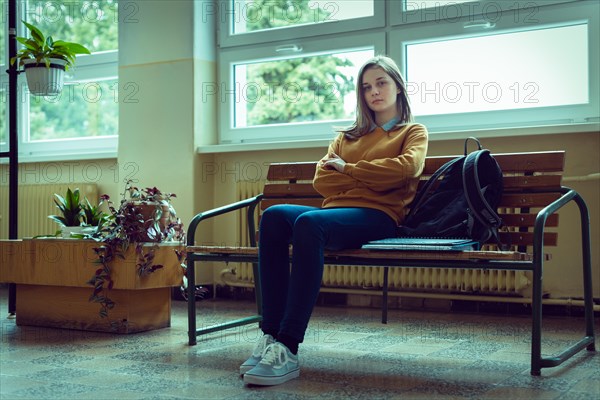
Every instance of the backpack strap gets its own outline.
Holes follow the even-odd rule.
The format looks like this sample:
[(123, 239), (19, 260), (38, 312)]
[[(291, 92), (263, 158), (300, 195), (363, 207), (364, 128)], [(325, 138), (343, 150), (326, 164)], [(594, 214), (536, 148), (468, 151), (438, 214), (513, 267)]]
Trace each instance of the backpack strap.
[(478, 147), (478, 150), (483, 150), (482, 146), (480, 142), (477, 138), (473, 137), (469, 137), (465, 140), (464, 147), (464, 155), (467, 156), (468, 152), (468, 144), (469, 140), (472, 140), (476, 142)]
[(490, 154), (488, 149), (472, 151), (466, 158), (463, 167), (463, 185), (467, 202), (472, 213), (482, 224), (487, 227), (490, 235), (494, 237), (500, 249), (504, 250), (506, 247), (500, 240), (498, 234), (498, 230), (503, 224), (501, 219), (494, 208), (492, 208), (484, 196), (479, 177), (479, 172), (483, 167), (489, 174), (497, 174), (492, 178), (502, 184), (502, 172), (496, 161)]

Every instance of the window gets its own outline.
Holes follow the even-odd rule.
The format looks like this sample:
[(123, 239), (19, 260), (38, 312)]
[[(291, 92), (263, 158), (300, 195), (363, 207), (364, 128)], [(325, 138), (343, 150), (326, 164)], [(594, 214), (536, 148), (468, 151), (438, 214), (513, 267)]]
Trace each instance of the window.
[[(563, 27), (550, 27), (545, 29), (413, 44), (406, 45), (407, 76), (413, 109), (416, 115), (425, 115), (515, 109), (588, 103), (588, 80), (587, 23)], [(562, 48), (560, 56), (565, 61), (556, 63), (556, 48)]]
[[(374, 0), (355, 0), (351, 3), (345, 2), (309, 1), (304, 8), (302, 2), (283, 2), (244, 0), (235, 0), (231, 4), (234, 12), (231, 27), (231, 34), (236, 35), (252, 32), (271, 30), (301, 25), (328, 23), (359, 18), (370, 17), (374, 15)], [(225, 2), (221, 2), (221, 6), (225, 5)]]
[(322, 55), (298, 57), (266, 62), (234, 65), (235, 83), (241, 87), (237, 90), (241, 97), (235, 104), (235, 128), (252, 126), (347, 119), (354, 118), (356, 104), (354, 79), (362, 62), (373, 56), (373, 49)]
[[(217, 95), (220, 106), (221, 120), (225, 122), (220, 128), (220, 143), (233, 143), (309, 139), (317, 139), (333, 135), (333, 126), (348, 125), (354, 117), (356, 107), (355, 88), (355, 78), (361, 65), (384, 47), (383, 41), (370, 34), (352, 37), (344, 47), (331, 48), (331, 43), (320, 40), (300, 40), (282, 54), (281, 48), (266, 47), (261, 54), (257, 50), (221, 52), (220, 76), (227, 77), (222, 84), (203, 83), (202, 96), (205, 101)], [(281, 136), (282, 128), (286, 133)]]
[(589, 10), (584, 2), (536, 10), (535, 15), (511, 12), (487, 25), (483, 21), (475, 22), (468, 20), (445, 24), (434, 31), (425, 31), (416, 24), (411, 24), (391, 33), (393, 46), (391, 53), (404, 67), (411, 102), (415, 116), (433, 132), (460, 130), (582, 123), (597, 121), (599, 100), (592, 89), (599, 84), (591, 75), (591, 71), (598, 71), (597, 50), (595, 56), (590, 51), (595, 47), (590, 42), (598, 28), (598, 16)]
[(516, 19), (534, 21), (536, 15), (542, 7), (549, 6), (554, 4), (571, 2), (580, 0), (394, 0), (389, 2), (392, 25), (427, 22), (450, 23), (462, 21), (495, 21), (507, 15), (511, 15)]
[(384, 26), (384, 1), (376, 0), (331, 1), (327, 0), (296, 0), (292, 1), (254, 0), (221, 0), (211, 4), (204, 4), (202, 12), (205, 19), (214, 14), (221, 26), (219, 33), (220, 45), (224, 47), (236, 46), (261, 42), (272, 42), (275, 36), (278, 40), (294, 40), (306, 37), (315, 36), (315, 33), (325, 34), (356, 31)]
[[(346, 125), (353, 119), (356, 107), (355, 90), (355, 78), (361, 64), (374, 54), (385, 52), (385, 36), (362, 30), (384, 27), (384, 1), (360, 0), (353, 2), (304, 1), (284, 2), (239, 0), (218, 2), (221, 25), (219, 65), (219, 83), (202, 83), (202, 99), (218, 96), (221, 126), (219, 134), (219, 143), (235, 143), (324, 138), (333, 136), (333, 126)], [(336, 40), (321, 40), (320, 35), (332, 34)], [(248, 47), (247, 43), (263, 43), (259, 46)]]
[[(82, 0), (66, 2), (27, 0), (21, 4), (17, 20), (24, 19), (38, 27), (48, 36), (84, 44), (93, 54), (78, 56), (76, 66), (65, 73), (65, 86), (62, 93), (56, 96), (38, 97), (29, 94), (24, 73), (19, 75), (19, 156), (22, 161), (41, 161), (62, 159), (115, 157), (117, 148), (118, 128), (118, 53), (118, 24), (116, 0), (91, 1)], [(26, 28), (18, 23), (18, 36), (28, 35)], [(8, 78), (1, 82), (8, 88)], [(3, 32), (7, 28), (3, 23)]]
[[(354, 118), (355, 105), (353, 81), (362, 62), (372, 54), (387, 54), (396, 60), (406, 79), (412, 108), (418, 122), (424, 123), (432, 133), (462, 130), (597, 123), (600, 113), (599, 60), (599, 2), (587, 0), (515, 0), (510, 2), (487, 0), (392, 0), (363, 2), (363, 7), (350, 7), (357, 2), (294, 1), (284, 2), (229, 0), (216, 5), (220, 30), (218, 82), (203, 82), (202, 97), (216, 96), (219, 107), (219, 143), (265, 142), (310, 139), (331, 139), (335, 126), (344, 126)], [(326, 96), (314, 95), (315, 86), (331, 90)], [(335, 104), (319, 105), (315, 99), (336, 100)], [(327, 16), (324, 20), (314, 19), (315, 15)], [(357, 11), (342, 11), (343, 6)]]
[(6, 24), (8, 23), (8, 3), (3, 1), (0, 10), (0, 15), (7, 17), (0, 18), (0, 152), (8, 151), (8, 117), (7, 113), (8, 101), (7, 95), (8, 81), (8, 74), (4, 72), (9, 68), (6, 62), (7, 52)]

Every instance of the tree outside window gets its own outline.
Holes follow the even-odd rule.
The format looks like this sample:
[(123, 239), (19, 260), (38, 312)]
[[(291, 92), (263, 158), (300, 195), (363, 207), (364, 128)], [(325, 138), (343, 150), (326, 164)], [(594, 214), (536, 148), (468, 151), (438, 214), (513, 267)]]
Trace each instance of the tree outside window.
[[(65, 88), (61, 94), (52, 97), (38, 98), (30, 95), (29, 121), (30, 141), (118, 135), (118, 81), (113, 78), (108, 79), (104, 78), (82, 81), (76, 79), (78, 68), (83, 69), (80, 62), (74, 69), (67, 71)], [(117, 0), (54, 2), (28, 0), (26, 18), (48, 35), (62, 40), (78, 42), (89, 48), (91, 52), (97, 54), (101, 52), (118, 50), (118, 31)], [(85, 68), (94, 68), (88, 64)]]

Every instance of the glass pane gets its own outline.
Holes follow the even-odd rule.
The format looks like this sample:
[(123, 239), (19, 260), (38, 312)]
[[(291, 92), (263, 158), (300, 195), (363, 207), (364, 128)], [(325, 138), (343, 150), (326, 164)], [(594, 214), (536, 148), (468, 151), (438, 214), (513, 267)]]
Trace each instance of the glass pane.
[(441, 7), (453, 7), (458, 4), (463, 3), (471, 2), (475, 0), (405, 0), (404, 5), (404, 9), (407, 11), (417, 10), (430, 8)]
[(354, 118), (356, 108), (355, 81), (360, 67), (366, 60), (374, 55), (374, 49), (364, 50), (308, 57), (302, 57), (258, 63), (241, 64), (234, 67), (235, 81), (235, 127), (245, 127), (271, 124), (348, 119)]
[(80, 0), (62, 1), (28, 0), (26, 15), (27, 21), (37, 26), (47, 36), (52, 36), (54, 40), (62, 40), (80, 43), (87, 47), (92, 52), (114, 50), (118, 49), (118, 13), (117, 0), (88, 1)]
[(106, 81), (82, 82), (65, 86), (60, 95), (50, 97), (30, 96), (30, 128), (29, 137), (30, 141), (117, 135), (118, 131), (118, 80), (104, 80)]
[(6, 58), (8, 49), (7, 48), (6, 37), (6, 33), (8, 26), (8, 2), (0, 2), (0, 15), (5, 16), (5, 18), (0, 18), (0, 66), (5, 66), (1, 69), (3, 73), (6, 68)]
[(374, 16), (374, 9), (373, 0), (331, 1), (300, 0), (288, 1), (258, 0), (230, 0), (229, 4), (225, 1), (219, 3), (221, 15), (226, 15), (233, 9), (232, 33), (236, 34), (302, 25), (332, 22), (370, 16)]
[(588, 28), (585, 24), (494, 35), (406, 45), (407, 69), (407, 88), (415, 115), (427, 115), (544, 107), (587, 103), (589, 99), (588, 88)]

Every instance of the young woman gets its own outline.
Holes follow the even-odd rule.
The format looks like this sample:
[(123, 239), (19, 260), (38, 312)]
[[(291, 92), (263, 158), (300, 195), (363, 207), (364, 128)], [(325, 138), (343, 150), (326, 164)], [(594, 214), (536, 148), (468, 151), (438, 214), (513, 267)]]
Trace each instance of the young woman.
[[(261, 217), (259, 236), (259, 265), (263, 304), (262, 336), (250, 357), (239, 367), (246, 383), (258, 385), (277, 385), (299, 376), (298, 346), (302, 341), (320, 289), (324, 265), (324, 249), (333, 250), (359, 248), (369, 241), (395, 236), (397, 227), (406, 216), (406, 205), (413, 200), (426, 155), (429, 134), (424, 126), (412, 123), (412, 117), (403, 79), (397, 65), (389, 57), (379, 56), (368, 60), (359, 71), (357, 86), (357, 118), (353, 125), (340, 133), (330, 146), (327, 155), (319, 161), (313, 184), (316, 190), (324, 197), (323, 208), (294, 205), (279, 205), (268, 208)], [(289, 264), (289, 243), (293, 250), (291, 271)]]

